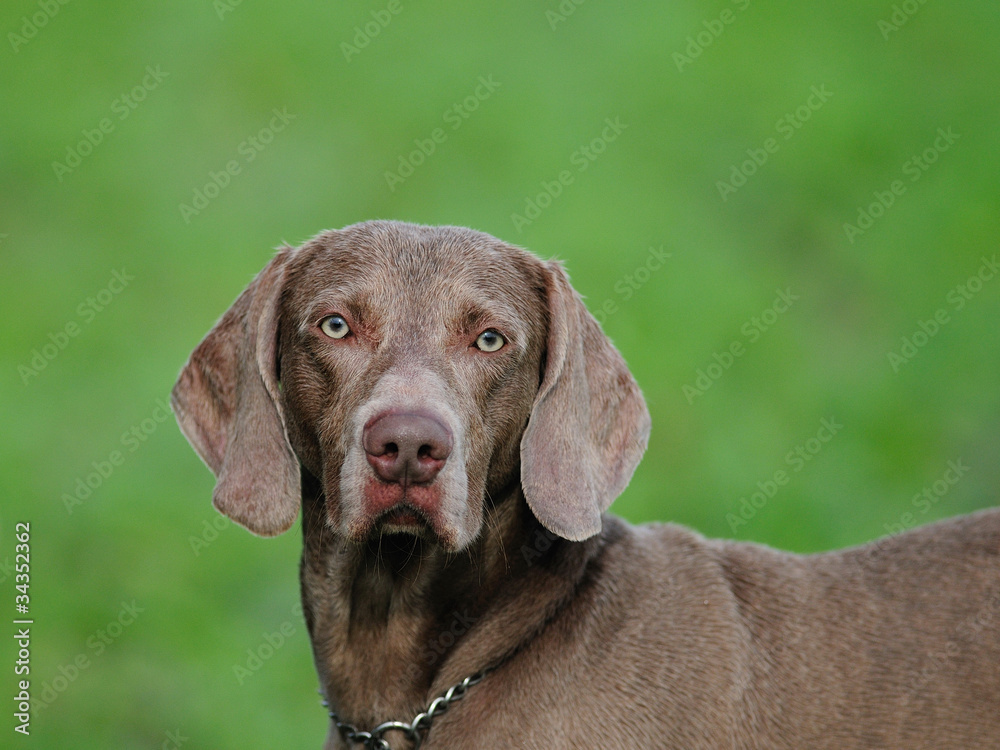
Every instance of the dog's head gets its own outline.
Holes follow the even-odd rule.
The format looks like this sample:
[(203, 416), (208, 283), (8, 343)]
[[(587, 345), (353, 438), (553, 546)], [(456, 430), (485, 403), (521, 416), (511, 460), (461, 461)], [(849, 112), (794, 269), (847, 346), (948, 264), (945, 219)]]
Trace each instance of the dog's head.
[(601, 515), (627, 484), (648, 442), (649, 418), (642, 396), (623, 360), (573, 290), (562, 268), (479, 232), (453, 227), (427, 227), (391, 222), (370, 222), (322, 234), (297, 249), (284, 247), (262, 271), (193, 352), (173, 391), (173, 405), (183, 432), (218, 479), (212, 500), (219, 510), (258, 535), (280, 534), (294, 522), (301, 501), (300, 464), (318, 479), (325, 493), (329, 527), (350, 540), (361, 541), (380, 531), (424, 535), (450, 552), (465, 548), (481, 531), (485, 503), (520, 483), (529, 506), (544, 527), (566, 539), (582, 541), (601, 530)]

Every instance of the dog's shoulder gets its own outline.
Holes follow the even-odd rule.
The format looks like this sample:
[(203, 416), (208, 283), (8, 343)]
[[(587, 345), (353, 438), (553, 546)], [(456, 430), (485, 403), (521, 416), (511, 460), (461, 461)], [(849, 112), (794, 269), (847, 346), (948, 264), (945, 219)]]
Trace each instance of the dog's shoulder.
[(629, 524), (613, 516), (606, 516), (602, 536), (602, 547), (592, 566), (594, 575), (609, 582), (615, 589), (627, 593), (634, 605), (653, 611), (669, 611), (672, 618), (693, 616), (704, 617), (709, 610), (724, 618), (733, 614), (732, 584), (727, 573), (724, 550), (719, 544), (686, 527), (671, 523)]

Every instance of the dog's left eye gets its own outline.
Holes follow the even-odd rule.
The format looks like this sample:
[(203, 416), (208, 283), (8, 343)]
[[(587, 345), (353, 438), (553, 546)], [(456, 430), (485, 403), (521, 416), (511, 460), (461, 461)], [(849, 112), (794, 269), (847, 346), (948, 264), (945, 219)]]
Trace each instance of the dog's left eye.
[(329, 337), (335, 339), (342, 339), (350, 333), (350, 329), (345, 319), (339, 315), (331, 315), (320, 321), (320, 329)]
[(475, 341), (475, 346), (482, 351), (487, 352), (495, 352), (502, 348), (505, 344), (505, 340), (501, 334), (495, 330), (489, 329), (480, 334)]

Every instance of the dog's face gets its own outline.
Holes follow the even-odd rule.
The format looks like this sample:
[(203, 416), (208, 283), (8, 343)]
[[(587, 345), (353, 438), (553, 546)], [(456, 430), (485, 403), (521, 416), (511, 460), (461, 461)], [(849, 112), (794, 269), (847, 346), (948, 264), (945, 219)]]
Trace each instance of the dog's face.
[(476, 536), (482, 523), (484, 498), (496, 497), (518, 476), (519, 446), (541, 378), (540, 362), (547, 328), (546, 291), (541, 265), (527, 254), (482, 235), (454, 231), (398, 232), (382, 226), (364, 226), (322, 235), (303, 247), (289, 263), (280, 308), (280, 371), (288, 433), (293, 450), (324, 487), (330, 524), (347, 538), (360, 542), (374, 533), (393, 532), (427, 535), (450, 551), (462, 548)]
[(420, 535), (448, 551), (458, 551), (475, 539), (483, 523), (484, 504), (521, 484), (530, 508), (548, 529), (568, 539), (584, 539), (600, 530), (600, 514), (626, 485), (645, 447), (649, 426), (644, 401), (623, 361), (570, 287), (563, 269), (484, 234), (453, 227), (423, 227), (392, 222), (371, 222), (321, 234), (300, 248), (280, 251), (193, 353), (174, 390), (174, 406), (183, 431), (218, 478), (214, 499), (217, 508), (257, 533), (268, 535), (285, 530), (294, 520), (300, 501), (299, 463), (319, 480), (326, 499), (328, 524), (334, 532), (356, 543), (384, 532)]

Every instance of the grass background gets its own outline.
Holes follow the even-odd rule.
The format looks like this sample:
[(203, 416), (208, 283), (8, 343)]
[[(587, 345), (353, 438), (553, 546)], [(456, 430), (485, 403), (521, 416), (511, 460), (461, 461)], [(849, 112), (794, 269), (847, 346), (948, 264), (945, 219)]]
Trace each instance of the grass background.
[[(870, 541), (910, 513), (915, 524), (996, 504), (1000, 468), (1000, 278), (991, 280), (958, 311), (946, 297), (998, 252), (1000, 18), (992, 1), (906, 3), (917, 12), (895, 31), (878, 25), (894, 15), (892, 2), (704, 3), (562, 4), (540, 3), (393, 5), (398, 12), (356, 54), (344, 48), (387, 2), (354, 4), (67, 3), (48, 19), (39, 3), (16, 0), (0, 9), (0, 277), (3, 501), (0, 518), (4, 621), (13, 608), (14, 522), (32, 522), (32, 692), (55, 698), (33, 716), (31, 737), (10, 747), (159, 748), (179, 729), (186, 747), (318, 747), (325, 730), (304, 625), (296, 613), (298, 533), (264, 542), (222, 522), (209, 505), (212, 477), (158, 407), (190, 350), (282, 241), (297, 243), (321, 230), (375, 217), (472, 226), (566, 262), (577, 287), (596, 309), (610, 299), (618, 308), (604, 323), (645, 390), (655, 423), (648, 454), (615, 511), (633, 521), (674, 520), (715, 536), (736, 536), (803, 552)], [(839, 433), (735, 533), (726, 518), (818, 430), (824, 417), (844, 424)], [(692, 404), (681, 389), (735, 340), (747, 351)], [(871, 228), (850, 242), (843, 227), (898, 178), (907, 189)], [(951, 320), (895, 373), (887, 356), (942, 307)], [(779, 150), (725, 201), (716, 184), (773, 136)], [(178, 208), (233, 158), (242, 170), (188, 222)], [(575, 178), (531, 224), (517, 228), (511, 217), (565, 169)], [(125, 459), (85, 501), (68, 511), (62, 498), (117, 449)], [(957, 458), (971, 468), (926, 514), (912, 503)], [(389, 186), (385, 176), (438, 127), (446, 138), (402, 183)], [(933, 145), (940, 127), (960, 138), (914, 183), (903, 172), (907, 161)], [(105, 117), (115, 128), (67, 175), (52, 167)], [(788, 287), (800, 298), (752, 344), (742, 330)], [(581, 172), (575, 152), (602, 134), (605, 118), (619, 118), (626, 130)], [(288, 641), (240, 684), (233, 669), (284, 625)], [(25, 376), (35, 351), (72, 321), (81, 330), (40, 372)], [(268, 125), (275, 107), (295, 118), (247, 163), (239, 145)], [(833, 93), (786, 141), (776, 123), (808, 102), (813, 85)], [(123, 120), (116, 99), (142, 82), (148, 65), (168, 74)], [(122, 269), (135, 278), (90, 321), (78, 312)], [(476, 91), (480, 75), (500, 84), (455, 130), (445, 114)], [(728, 9), (733, 19), (689, 64), (675, 58)], [(671, 257), (626, 299), (623, 288), (654, 247)], [(3, 695), (14, 694), (10, 626), (4, 624)], [(132, 601), (143, 610), (127, 628), (108, 627)], [(47, 20), (29, 39), (24, 17)], [(2, 745), (13, 735), (8, 701)]]

